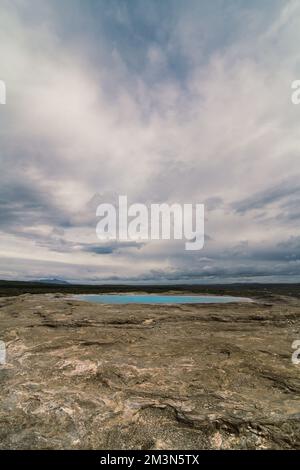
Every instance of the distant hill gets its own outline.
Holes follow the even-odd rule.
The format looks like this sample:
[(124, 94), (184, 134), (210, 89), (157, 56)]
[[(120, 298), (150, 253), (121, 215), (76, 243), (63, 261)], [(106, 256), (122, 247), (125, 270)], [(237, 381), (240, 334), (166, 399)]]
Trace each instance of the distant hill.
[(35, 282), (49, 284), (65, 285), (68, 285), (69, 283), (67, 281), (59, 279), (51, 278), (53, 279), (40, 279)]

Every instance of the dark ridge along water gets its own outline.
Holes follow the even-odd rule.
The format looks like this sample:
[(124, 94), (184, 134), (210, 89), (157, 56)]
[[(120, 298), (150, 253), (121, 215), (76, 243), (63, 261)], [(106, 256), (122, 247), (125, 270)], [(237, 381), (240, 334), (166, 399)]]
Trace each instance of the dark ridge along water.
[(199, 295), (166, 295), (146, 294), (142, 295), (138, 294), (110, 294), (108, 295), (102, 294), (100, 295), (78, 295), (73, 297), (73, 299), (104, 304), (200, 304), (219, 303), (242, 302), (248, 302), (251, 300), (243, 297), (225, 296)]

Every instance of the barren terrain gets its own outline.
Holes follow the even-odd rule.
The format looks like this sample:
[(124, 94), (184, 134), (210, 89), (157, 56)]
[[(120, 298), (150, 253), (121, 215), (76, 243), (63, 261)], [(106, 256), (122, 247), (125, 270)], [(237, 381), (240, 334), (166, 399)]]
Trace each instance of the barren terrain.
[(280, 295), (273, 292), (253, 303), (164, 306), (138, 305), (102, 305), (71, 300), (63, 293), (26, 294), (0, 298), (0, 339), (7, 344), (7, 363), (0, 366), (0, 448), (5, 449), (241, 449), (283, 449), (300, 448), (300, 366), (292, 363), (292, 342), (300, 337), (300, 299), (295, 295)]

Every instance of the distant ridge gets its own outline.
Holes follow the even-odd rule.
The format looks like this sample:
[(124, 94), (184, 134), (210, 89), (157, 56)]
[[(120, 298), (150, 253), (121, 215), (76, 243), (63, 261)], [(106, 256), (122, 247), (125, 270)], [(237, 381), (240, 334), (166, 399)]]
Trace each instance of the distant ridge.
[(49, 284), (68, 285), (69, 283), (67, 281), (59, 279), (52, 278), (48, 279), (40, 279), (35, 282)]

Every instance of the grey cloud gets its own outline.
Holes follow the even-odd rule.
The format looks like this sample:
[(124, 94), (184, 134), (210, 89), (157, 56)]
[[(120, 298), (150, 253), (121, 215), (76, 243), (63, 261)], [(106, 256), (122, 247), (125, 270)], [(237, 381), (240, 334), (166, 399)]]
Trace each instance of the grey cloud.
[(293, 177), (293, 181), (284, 181), (280, 184), (274, 186), (250, 196), (240, 201), (233, 203), (232, 206), (235, 211), (242, 214), (255, 209), (264, 209), (267, 205), (282, 201), (284, 199), (293, 196), (291, 197), (300, 196), (300, 184)]
[(142, 249), (140, 248), (146, 244), (133, 241), (132, 242), (128, 241), (130, 242), (107, 242), (103, 245), (89, 244), (81, 245), (84, 252), (85, 251), (90, 253), (99, 254), (108, 254), (117, 253), (121, 251), (127, 250), (132, 248), (137, 249)]
[(40, 234), (35, 231), (23, 229), (19, 231), (15, 230), (12, 233), (24, 239), (32, 240), (36, 245), (58, 253), (75, 253), (84, 252), (94, 254), (96, 255), (117, 253), (121, 251), (125, 251), (129, 249), (139, 249), (145, 244), (133, 241), (131, 242), (119, 242), (111, 241), (95, 243), (83, 243), (79, 241), (73, 241), (62, 237), (61, 232), (56, 229), (45, 235)]

